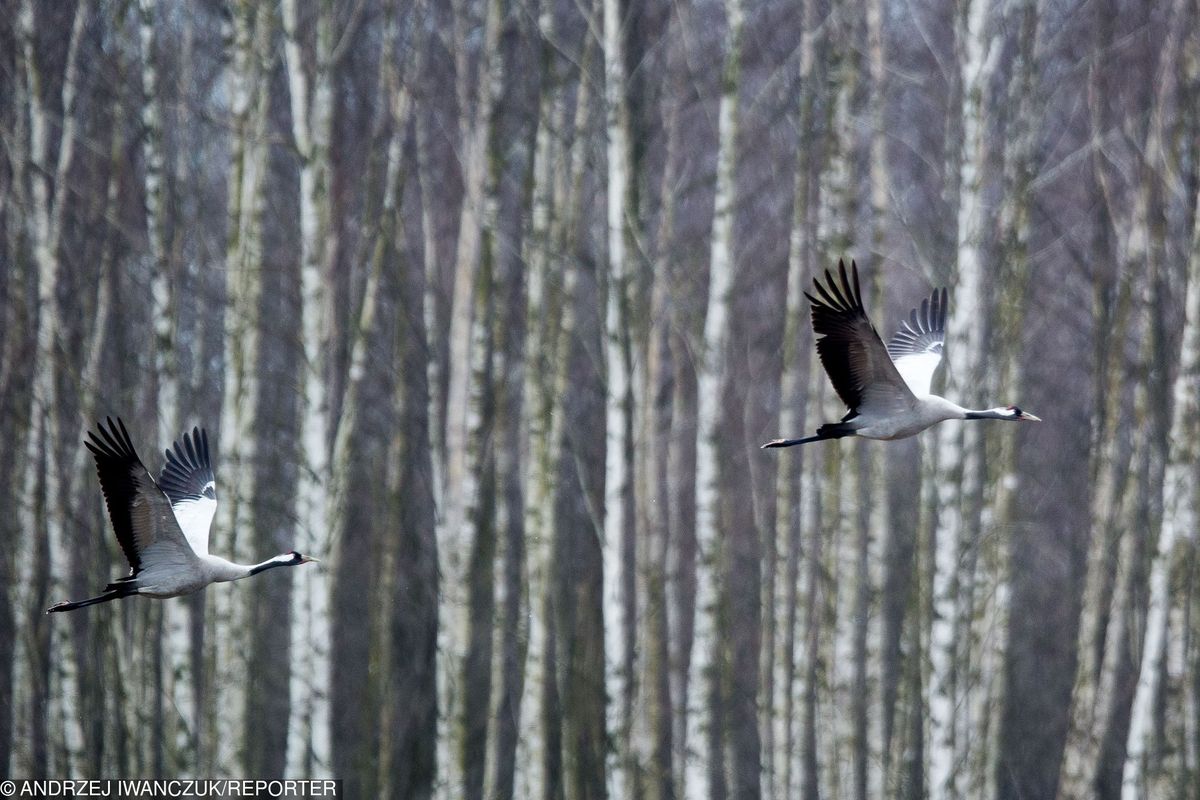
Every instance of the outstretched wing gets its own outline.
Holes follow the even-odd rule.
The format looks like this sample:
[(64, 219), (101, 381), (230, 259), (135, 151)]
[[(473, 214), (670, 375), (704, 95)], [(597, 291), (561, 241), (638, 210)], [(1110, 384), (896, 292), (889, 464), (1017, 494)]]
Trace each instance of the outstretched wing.
[(167, 497), (155, 482), (138, 457), (123, 423), (109, 418), (107, 427), (102, 423), (98, 425), (99, 435), (91, 431), (84, 445), (92, 452), (114, 532), (134, 575), (143, 570), (163, 563), (174, 563), (183, 566), (194, 563), (196, 557), (180, 529)]
[(825, 286), (816, 278), (814, 284), (819, 298), (805, 293), (812, 305), (812, 328), (819, 337), (816, 344), (821, 361), (837, 393), (852, 412), (884, 416), (907, 409), (915, 402), (915, 397), (901, 376), (865, 312), (862, 302), (856, 263), (852, 262), (853, 285), (848, 278), (843, 262), (839, 260), (840, 288), (828, 269), (825, 274)]
[(908, 319), (888, 342), (888, 352), (897, 369), (915, 396), (929, 395), (933, 376), (942, 359), (944, 345), (947, 308), (947, 292), (944, 288), (934, 291), (930, 298), (923, 300), (919, 309), (913, 309)]
[(197, 555), (207, 555), (209, 534), (217, 505), (214, 473), (211, 466), (206, 430), (194, 428), (192, 434), (184, 433), (182, 448), (179, 441), (173, 442), (173, 450), (165, 450), (166, 462), (160, 475), (159, 484), (169, 499), (180, 528)]

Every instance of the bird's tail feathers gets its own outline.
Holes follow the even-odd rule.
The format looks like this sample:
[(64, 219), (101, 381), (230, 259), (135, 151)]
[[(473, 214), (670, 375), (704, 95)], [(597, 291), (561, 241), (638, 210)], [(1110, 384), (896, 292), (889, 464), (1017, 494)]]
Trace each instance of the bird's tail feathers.
[(844, 422), (822, 424), (816, 431), (816, 435), (797, 439), (777, 439), (762, 445), (760, 449), (789, 447), (819, 441), (833, 439), (854, 435), (855, 427), (847, 424)]

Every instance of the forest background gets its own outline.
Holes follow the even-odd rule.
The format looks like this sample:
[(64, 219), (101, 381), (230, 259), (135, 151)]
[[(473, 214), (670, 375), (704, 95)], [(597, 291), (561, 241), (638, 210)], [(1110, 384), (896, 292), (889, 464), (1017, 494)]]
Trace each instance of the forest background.
[[(604, 798), (1200, 798), (1200, 583), (1196, 536), (1200, 457), (1200, 10), (1194, 0), (448, 0), (246, 1), (0, 0), (0, 776), (337, 776), (351, 797), (577, 800)], [(815, 358), (803, 288), (841, 257), (858, 260), (872, 317), (885, 335), (935, 286), (950, 287), (948, 364), (936, 387), (968, 407), (1016, 403), (1045, 419), (1041, 426), (947, 423), (906, 442), (835, 442), (760, 452), (761, 441), (803, 433), (843, 413)], [(98, 417), (123, 416), (149, 469), (183, 429), (206, 426), (216, 453), (219, 503), (212, 550), (244, 562), (296, 548), (324, 562), (169, 601), (130, 600), (47, 617), (51, 602), (90, 596), (124, 571), (82, 438)]]

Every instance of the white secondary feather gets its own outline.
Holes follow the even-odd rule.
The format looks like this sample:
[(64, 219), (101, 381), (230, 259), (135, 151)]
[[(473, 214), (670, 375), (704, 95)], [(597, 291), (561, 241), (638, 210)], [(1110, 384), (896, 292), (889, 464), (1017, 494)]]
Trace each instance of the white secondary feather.
[[(208, 554), (210, 528), (214, 518), (217, 505), (216, 499), (203, 496), (196, 498), (183, 499), (172, 504), (172, 509), (182, 531), (194, 552), (200, 557)], [(213, 487), (211, 481), (208, 486)]]
[(208, 554), (210, 528), (214, 518), (217, 505), (215, 479), (212, 469), (206, 432), (197, 428), (186, 434), (166, 452), (166, 462), (159, 479), (159, 485), (170, 500), (172, 509), (179, 526), (195, 553), (202, 557)]
[(927, 352), (908, 355), (895, 359), (894, 363), (898, 371), (914, 395), (918, 397), (930, 395), (933, 376), (941, 360), (940, 352), (936, 353), (927, 350)]
[(898, 371), (914, 395), (922, 397), (930, 394), (934, 374), (942, 359), (944, 343), (947, 306), (946, 289), (934, 291), (929, 299), (922, 301), (920, 308), (911, 311), (908, 319), (902, 322), (900, 328), (890, 339), (887, 346), (888, 352)]

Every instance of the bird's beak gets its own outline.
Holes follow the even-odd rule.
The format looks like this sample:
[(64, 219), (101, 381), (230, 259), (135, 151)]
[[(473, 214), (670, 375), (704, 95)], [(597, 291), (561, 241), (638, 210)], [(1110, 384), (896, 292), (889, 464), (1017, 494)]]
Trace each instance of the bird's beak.
[(1038, 417), (1034, 415), (1024, 412), (1023, 411), (1019, 419), (1023, 421), (1041, 422), (1042, 420)]
[(319, 559), (309, 556), (302, 556), (301, 563), (320, 563)]

